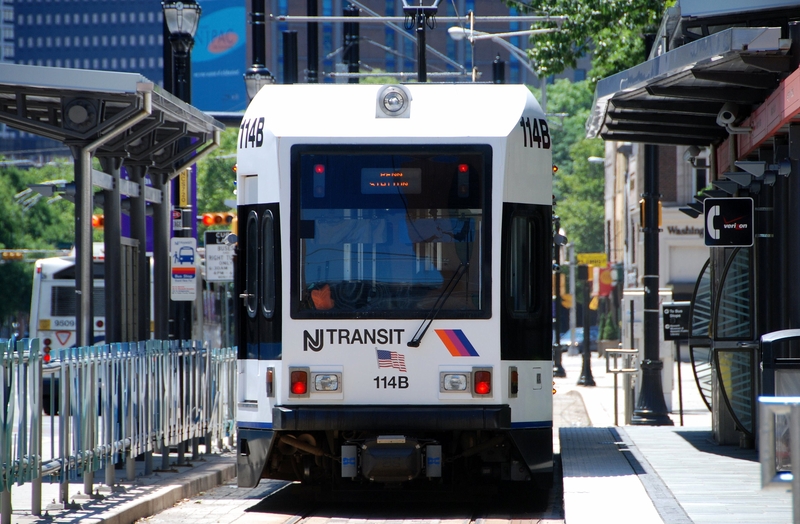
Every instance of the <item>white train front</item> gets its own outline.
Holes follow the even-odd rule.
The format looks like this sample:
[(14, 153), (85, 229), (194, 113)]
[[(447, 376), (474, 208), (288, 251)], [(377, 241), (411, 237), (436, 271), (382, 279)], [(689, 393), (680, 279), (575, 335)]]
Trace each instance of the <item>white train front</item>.
[(551, 482), (552, 476), (552, 350), (551, 346), (552, 170), (550, 129), (538, 104), (525, 86), (481, 84), (329, 85), (273, 85), (264, 87), (248, 107), (238, 135), (238, 231), (236, 289), (238, 298), (238, 485), (252, 487), (263, 477), (330, 484), (397, 483), (418, 480), (473, 484), (483, 480)]

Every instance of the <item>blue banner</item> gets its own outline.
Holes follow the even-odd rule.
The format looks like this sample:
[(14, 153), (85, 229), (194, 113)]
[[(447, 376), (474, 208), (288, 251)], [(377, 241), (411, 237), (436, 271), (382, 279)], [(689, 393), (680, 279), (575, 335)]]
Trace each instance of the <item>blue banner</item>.
[(192, 71), (192, 105), (204, 111), (240, 111), (245, 109), (248, 103), (243, 77), (246, 67), (246, 13), (244, 0), (200, 0), (202, 11), (193, 49), (191, 53)]

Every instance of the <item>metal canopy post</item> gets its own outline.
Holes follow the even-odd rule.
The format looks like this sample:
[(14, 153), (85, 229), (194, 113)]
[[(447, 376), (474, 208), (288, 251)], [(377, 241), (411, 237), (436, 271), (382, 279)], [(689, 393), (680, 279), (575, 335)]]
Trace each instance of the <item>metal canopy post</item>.
[(105, 281), (105, 343), (122, 342), (122, 327), (121, 323), (122, 301), (121, 248), (120, 159), (108, 157), (101, 157), (100, 161), (103, 171), (112, 176), (112, 189), (103, 191), (103, 203), (105, 259), (104, 277)]

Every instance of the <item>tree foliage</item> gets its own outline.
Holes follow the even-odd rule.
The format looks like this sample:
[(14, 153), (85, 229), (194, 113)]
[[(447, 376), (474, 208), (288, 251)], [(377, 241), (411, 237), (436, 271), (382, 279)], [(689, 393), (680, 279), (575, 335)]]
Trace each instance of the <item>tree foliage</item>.
[[(222, 133), (220, 146), (209, 154), (206, 158), (200, 161), (197, 166), (197, 175), (198, 215), (209, 212), (220, 212), (229, 210), (231, 206), (227, 205), (226, 201), (235, 200), (236, 180), (236, 173), (234, 169), (236, 162), (236, 153), (238, 133), (238, 128), (228, 128)], [(202, 224), (198, 226), (198, 238), (202, 240), (205, 229)]]
[(561, 219), (561, 225), (565, 230), (569, 241), (575, 244), (576, 252), (602, 252), (604, 248), (604, 175), (602, 165), (590, 163), (588, 157), (602, 157), (604, 148), (602, 139), (585, 139), (585, 123), (589, 115), (593, 97), (592, 88), (588, 81), (573, 83), (563, 78), (548, 86), (548, 113), (555, 116), (549, 117), (553, 139), (553, 163), (559, 168), (554, 177), (554, 194), (556, 198), (556, 213)]
[[(0, 249), (62, 249), (71, 245), (74, 238), (74, 205), (62, 199), (49, 199), (27, 191), (29, 185), (54, 180), (73, 179), (73, 165), (67, 159), (42, 166), (25, 169), (11, 165), (0, 165)], [(10, 317), (17, 317), (29, 311), (32, 282), (33, 260), (20, 261), (0, 261), (0, 288), (2, 295), (0, 302), (0, 318), (3, 322)]]
[[(643, 34), (654, 33), (657, 29), (666, 6), (673, 4), (674, 0), (528, 0), (523, 1), (504, 0), (507, 5), (515, 8), (521, 13), (558, 15), (569, 17), (558, 32), (531, 36), (532, 47), (528, 51), (540, 77), (558, 74), (566, 69), (576, 67), (578, 57), (592, 54), (592, 67), (589, 77), (592, 84), (603, 78), (636, 65), (645, 59)], [(555, 23), (534, 23), (533, 28), (557, 27)]]

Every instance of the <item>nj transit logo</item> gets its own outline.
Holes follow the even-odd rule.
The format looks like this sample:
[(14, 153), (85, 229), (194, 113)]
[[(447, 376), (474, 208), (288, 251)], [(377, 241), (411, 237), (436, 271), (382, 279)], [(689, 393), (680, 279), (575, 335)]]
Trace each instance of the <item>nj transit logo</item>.
[(453, 357), (475, 357), (479, 355), (462, 330), (436, 329), (435, 331)]

